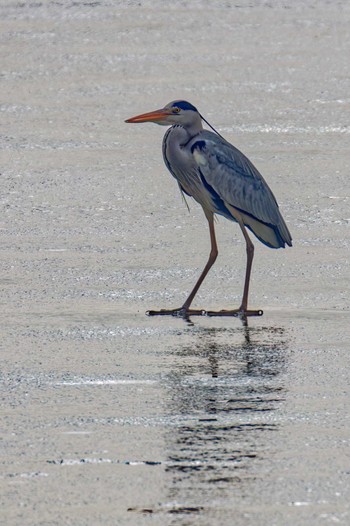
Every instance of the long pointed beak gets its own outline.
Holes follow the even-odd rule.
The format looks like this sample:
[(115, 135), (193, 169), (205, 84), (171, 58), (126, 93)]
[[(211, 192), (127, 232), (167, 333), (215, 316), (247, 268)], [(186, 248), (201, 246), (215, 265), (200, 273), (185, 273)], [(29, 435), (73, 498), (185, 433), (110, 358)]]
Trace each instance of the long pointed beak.
[(154, 111), (142, 114), (139, 115), (125, 120), (126, 123), (132, 123), (153, 122), (158, 122), (163, 120), (167, 117), (169, 116), (169, 111), (164, 109), (160, 109)]

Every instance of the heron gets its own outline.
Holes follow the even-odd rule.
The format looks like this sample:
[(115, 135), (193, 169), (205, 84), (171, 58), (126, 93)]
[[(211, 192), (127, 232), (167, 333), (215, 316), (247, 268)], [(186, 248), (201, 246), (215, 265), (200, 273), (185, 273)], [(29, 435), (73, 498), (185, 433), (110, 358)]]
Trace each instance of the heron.
[[(208, 260), (192, 291), (180, 308), (148, 311), (148, 315), (168, 315), (188, 317), (192, 315), (227, 316), (262, 316), (263, 310), (248, 310), (249, 288), (254, 251), (254, 247), (247, 230), (255, 235), (258, 240), (268, 247), (276, 249), (292, 245), (292, 238), (280, 211), (275, 197), (261, 174), (244, 154), (224, 138), (199, 112), (195, 106), (185, 100), (177, 100), (169, 103), (162, 108), (127, 119), (125, 123), (139, 123), (150, 122), (169, 127), (164, 136), (162, 149), (165, 165), (177, 182), (183, 197), (190, 196), (202, 206), (209, 228), (211, 248)], [(242, 300), (239, 308), (216, 311), (189, 309), (201, 285), (217, 258), (218, 252), (214, 224), (215, 215), (222, 216), (238, 224), (245, 240), (246, 248), (246, 268)], [(203, 128), (204, 121), (212, 131)]]

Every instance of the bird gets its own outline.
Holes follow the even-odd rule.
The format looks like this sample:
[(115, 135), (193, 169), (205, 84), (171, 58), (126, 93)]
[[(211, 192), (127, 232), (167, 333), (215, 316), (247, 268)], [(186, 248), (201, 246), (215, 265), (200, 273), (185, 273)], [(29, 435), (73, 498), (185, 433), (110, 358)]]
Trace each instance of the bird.
[[(184, 100), (176, 100), (166, 104), (163, 108), (129, 118), (125, 123), (141, 123), (150, 122), (170, 127), (164, 135), (162, 149), (165, 165), (177, 182), (183, 197), (190, 196), (202, 206), (209, 228), (211, 248), (208, 260), (197, 282), (182, 306), (178, 308), (148, 311), (148, 315), (171, 315), (187, 318), (193, 315), (224, 316), (234, 316), (244, 318), (248, 316), (262, 316), (263, 310), (248, 310), (248, 299), (251, 271), (254, 254), (254, 245), (250, 238), (248, 231), (267, 247), (277, 249), (292, 245), (292, 237), (282, 216), (276, 199), (263, 177), (250, 160), (239, 150), (225, 139), (199, 112), (195, 106)], [(214, 219), (217, 214), (238, 224), (244, 237), (246, 246), (246, 267), (242, 301), (238, 308), (215, 311), (190, 308), (198, 290), (217, 258), (218, 252), (214, 224)], [(207, 124), (211, 130), (203, 128), (203, 122)]]

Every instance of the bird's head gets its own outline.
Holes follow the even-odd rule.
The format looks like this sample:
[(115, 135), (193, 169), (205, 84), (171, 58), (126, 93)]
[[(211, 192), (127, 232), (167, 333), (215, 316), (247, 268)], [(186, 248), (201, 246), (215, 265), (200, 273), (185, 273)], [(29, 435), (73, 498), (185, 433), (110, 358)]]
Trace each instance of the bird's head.
[(153, 122), (162, 125), (170, 126), (173, 125), (179, 125), (185, 128), (191, 127), (195, 124), (200, 123), (201, 117), (197, 109), (190, 103), (182, 100), (178, 100), (169, 103), (164, 108), (136, 116), (126, 120), (127, 123), (134, 123)]
[(147, 113), (141, 114), (126, 120), (125, 123), (134, 123), (153, 122), (162, 125), (168, 126), (179, 125), (186, 129), (187, 133), (190, 135), (194, 135), (198, 133), (203, 129), (202, 124), (202, 119), (219, 137), (224, 138), (217, 131), (198, 111), (191, 103), (183, 100), (176, 100), (167, 104), (164, 108)]

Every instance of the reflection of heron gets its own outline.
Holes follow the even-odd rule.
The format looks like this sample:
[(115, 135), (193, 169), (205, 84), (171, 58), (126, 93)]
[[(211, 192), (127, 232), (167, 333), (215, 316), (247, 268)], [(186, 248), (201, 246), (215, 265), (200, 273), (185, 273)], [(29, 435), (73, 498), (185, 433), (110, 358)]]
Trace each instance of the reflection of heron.
[(256, 495), (256, 478), (262, 480), (270, 463), (273, 450), (272, 446), (282, 427), (278, 415), (283, 409), (286, 394), (285, 373), (291, 351), (288, 333), (283, 328), (269, 327), (250, 327), (246, 326), (233, 328), (219, 327), (201, 327), (199, 331), (191, 332), (190, 342), (187, 334), (177, 340), (172, 355), (182, 359), (173, 360), (167, 383), (164, 410), (171, 419), (171, 424), (163, 433), (167, 461), (164, 484), (167, 500), (172, 505), (193, 506), (199, 503), (204, 506), (204, 513), (208, 524), (227, 523), (218, 519), (218, 505), (229, 502), (233, 509), (249, 495)]
[[(192, 314), (202, 314), (201, 310), (190, 310), (190, 306), (201, 284), (217, 258), (218, 252), (214, 227), (214, 214), (219, 214), (233, 221), (238, 222), (246, 242), (247, 262), (244, 289), (241, 305), (238, 309), (206, 313), (210, 315), (231, 316), (262, 315), (262, 310), (248, 310), (248, 297), (250, 277), (254, 250), (254, 246), (248, 235), (247, 228), (252, 231), (259, 240), (270, 248), (284, 248), (286, 244), (291, 246), (291, 236), (279, 210), (275, 197), (259, 172), (241, 152), (228, 142), (204, 119), (193, 105), (185, 101), (175, 101), (168, 104), (162, 109), (131, 118), (126, 121), (130, 123), (153, 122), (171, 127), (164, 136), (163, 145), (163, 155), (166, 166), (178, 182), (181, 192), (192, 197), (202, 206), (209, 224), (211, 243), (211, 250), (208, 261), (194, 288), (180, 309), (150, 311), (149, 314), (169, 314), (187, 317)], [(202, 126), (203, 119), (215, 132), (204, 130)]]

